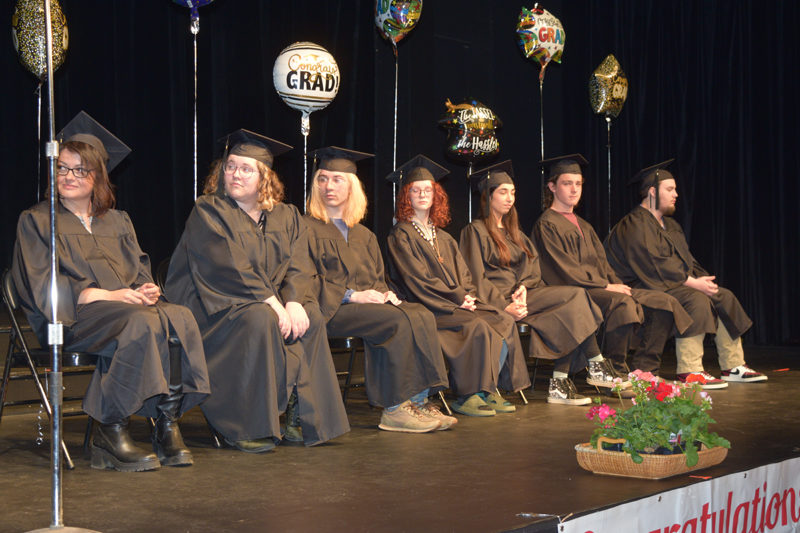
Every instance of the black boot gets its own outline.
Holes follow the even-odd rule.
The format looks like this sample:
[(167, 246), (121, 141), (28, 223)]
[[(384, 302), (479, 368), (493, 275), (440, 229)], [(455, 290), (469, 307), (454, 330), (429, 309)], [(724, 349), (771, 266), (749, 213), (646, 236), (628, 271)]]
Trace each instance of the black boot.
[(156, 455), (136, 446), (128, 431), (129, 418), (125, 419), (117, 423), (103, 424), (98, 423), (92, 440), (91, 451), (91, 467), (98, 469), (112, 468), (119, 471), (143, 471), (159, 469), (160, 464)]
[(162, 399), (158, 405), (160, 413), (156, 421), (152, 436), (153, 448), (162, 464), (166, 466), (188, 466), (193, 464), (192, 454), (183, 441), (178, 425), (178, 415), (183, 395), (179, 391), (181, 386), (170, 385), (170, 394)]
[(299, 414), (297, 393), (295, 388), (291, 394), (287, 404), (286, 417), (286, 428), (284, 436), (285, 440), (292, 442), (303, 442), (303, 437)]

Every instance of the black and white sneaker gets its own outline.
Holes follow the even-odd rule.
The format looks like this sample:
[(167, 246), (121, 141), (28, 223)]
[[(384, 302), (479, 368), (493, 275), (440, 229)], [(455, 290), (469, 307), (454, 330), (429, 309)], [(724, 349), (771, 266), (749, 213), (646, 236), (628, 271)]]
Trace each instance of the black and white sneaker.
[(553, 403), (571, 405), (587, 405), (591, 403), (591, 398), (579, 394), (573, 382), (568, 378), (551, 378), (549, 388), (549, 394), (547, 400), (548, 403)]
[(767, 376), (752, 369), (745, 365), (740, 365), (740, 366), (727, 370), (722, 370), (721, 375), (722, 380), (730, 382), (756, 382), (765, 381), (769, 378)]
[(610, 361), (606, 359), (599, 361), (589, 361), (587, 369), (588, 374), (586, 379), (587, 383), (596, 387), (614, 388), (619, 384), (622, 389), (627, 389), (631, 387), (631, 383), (627, 377), (620, 376), (614, 369)]

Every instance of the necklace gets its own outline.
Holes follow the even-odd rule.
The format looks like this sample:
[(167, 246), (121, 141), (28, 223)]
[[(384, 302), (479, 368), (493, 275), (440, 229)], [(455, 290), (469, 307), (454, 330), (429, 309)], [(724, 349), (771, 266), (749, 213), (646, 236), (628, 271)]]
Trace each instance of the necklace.
[(413, 220), (411, 222), (413, 226), (422, 238), (431, 245), (435, 252), (440, 263), (444, 262), (443, 258), (441, 255), (436, 236), (436, 227), (432, 224), (429, 223), (429, 228), (424, 228), (417, 222)]

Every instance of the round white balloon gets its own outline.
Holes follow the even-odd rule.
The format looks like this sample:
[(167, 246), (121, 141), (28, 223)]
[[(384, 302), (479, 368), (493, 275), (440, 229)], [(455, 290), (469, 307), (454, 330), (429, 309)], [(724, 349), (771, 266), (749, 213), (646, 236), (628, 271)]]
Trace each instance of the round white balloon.
[(273, 69), (273, 81), (276, 91), (286, 104), (306, 114), (325, 108), (335, 97), (339, 91), (340, 75), (338, 67), (332, 55), (322, 47), (310, 42), (297, 42), (284, 49), (276, 59)]

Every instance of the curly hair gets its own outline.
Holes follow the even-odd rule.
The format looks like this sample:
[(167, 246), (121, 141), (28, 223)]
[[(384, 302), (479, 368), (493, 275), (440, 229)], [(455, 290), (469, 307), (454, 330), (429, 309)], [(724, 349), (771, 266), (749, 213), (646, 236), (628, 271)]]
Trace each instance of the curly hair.
[[(432, 205), (429, 214), (429, 221), (438, 228), (442, 228), (448, 225), (451, 221), (448, 196), (443, 187), (438, 182), (433, 182), (433, 187), (434, 193)], [(411, 203), (409, 190), (412, 184), (417, 182), (410, 182), (404, 184), (397, 197), (395, 218), (401, 222), (409, 222), (413, 217), (415, 213)]]
[(69, 141), (61, 144), (60, 149), (72, 152), (76, 154), (80, 157), (81, 163), (92, 170), (90, 175), (92, 179), (91, 214), (94, 217), (99, 217), (115, 206), (115, 197), (112, 184), (110, 182), (103, 156), (92, 145), (79, 141)]
[[(493, 242), (495, 243), (500, 260), (501, 266), (506, 267), (510, 265), (510, 252), (504, 236), (499, 231), (494, 216), (491, 212), (490, 203), (492, 195), (497, 188), (497, 186), (487, 191), (482, 192), (480, 199), (481, 217), (488, 232)], [(522, 239), (522, 234), (518, 219), (518, 215), (515, 206), (512, 205), (509, 212), (502, 216), (502, 223), (510, 239), (525, 252), (529, 259), (533, 259), (534, 255)]]
[[(284, 186), (274, 171), (261, 161), (254, 160), (256, 168), (259, 172), (258, 197), (259, 208), (271, 211), (275, 205), (284, 199)], [(204, 194), (211, 194), (216, 193), (221, 195), (225, 195), (224, 176), (224, 168), (226, 161), (221, 158), (212, 162), (209, 174), (206, 179), (203, 191)]]

